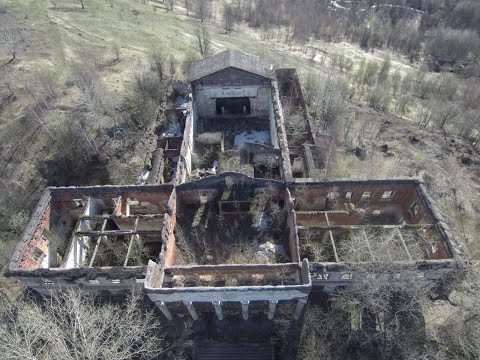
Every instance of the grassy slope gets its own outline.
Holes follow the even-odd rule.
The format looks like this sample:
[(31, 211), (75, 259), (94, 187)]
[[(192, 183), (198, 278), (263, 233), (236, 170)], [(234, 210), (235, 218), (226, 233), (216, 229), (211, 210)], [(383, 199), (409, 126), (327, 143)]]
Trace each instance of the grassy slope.
[[(19, 22), (28, 30), (27, 45), (10, 69), (20, 79), (28, 78), (37, 69), (48, 66), (62, 74), (64, 82), (67, 78), (70, 64), (81, 59), (83, 54), (94, 54), (107, 64), (101, 71), (101, 76), (107, 88), (112, 91), (112, 96), (120, 98), (128, 92), (136, 62), (147, 57), (152, 48), (158, 47), (165, 48), (175, 56), (178, 68), (185, 55), (196, 51), (195, 36), (199, 24), (197, 20), (185, 16), (183, 9), (178, 8), (172, 13), (151, 4), (144, 5), (137, 1), (125, 0), (115, 1), (113, 8), (104, 0), (89, 0), (84, 11), (76, 3), (65, 2), (55, 9), (48, 2), (32, 0), (21, 2), (10, 0), (0, 0), (0, 5), (14, 11)], [(359, 127), (371, 127), (371, 136), (361, 140), (372, 148), (369, 158), (363, 162), (345, 153), (344, 148), (340, 147), (337, 155), (338, 165), (335, 171), (338, 176), (364, 177), (369, 176), (424, 175), (430, 183), (434, 196), (445, 213), (450, 219), (456, 234), (462, 237), (464, 231), (458, 228), (460, 218), (467, 219), (468, 237), (473, 241), (472, 237), (478, 229), (477, 213), (479, 205), (477, 174), (478, 168), (460, 166), (458, 159), (467, 148), (451, 149), (451, 145), (442, 133), (421, 132), (411, 123), (403, 119), (355, 105), (358, 113)], [(212, 35), (213, 52), (232, 49), (261, 54), (274, 60), (279, 67), (297, 67), (303, 76), (309, 71), (324, 72), (326, 67), (319, 59), (337, 54), (344, 54), (358, 64), (362, 58), (380, 60), (386, 52), (366, 53), (357, 47), (346, 43), (332, 44), (313, 42), (305, 46), (288, 46), (281, 41), (285, 32), (281, 30), (273, 32), (272, 37), (264, 41), (265, 33), (242, 26), (230, 34), (225, 35), (220, 23), (211, 22), (206, 24)], [(3, 177), (9, 176), (34, 197), (42, 187), (34, 164), (48, 157), (49, 139), (36, 123), (25, 133), (19, 133), (17, 125), (22, 119), (29, 100), (22, 89), (22, 81), (18, 81), (19, 95), (17, 100), (0, 111), (0, 137), (4, 170)], [(458, 187), (468, 213), (465, 217), (451, 206), (450, 173), (461, 178)], [(66, 86), (57, 103), (68, 110), (77, 105), (76, 92)], [(411, 69), (411, 65), (402, 57), (393, 57), (392, 72), (398, 68), (403, 74)], [(396, 156), (386, 159), (372, 144), (388, 143)], [(111, 63), (114, 57), (112, 47), (115, 42), (120, 46), (120, 62)], [(413, 134), (422, 139), (424, 145), (412, 146), (407, 139)], [(385, 132), (378, 132), (385, 120), (391, 121)], [(470, 243), (472, 250), (477, 253), (477, 244)], [(1, 55), (0, 61), (6, 60), (6, 56)]]
[[(18, 3), (12, 0), (0, 0), (0, 5), (14, 11), (17, 19), (28, 32), (25, 49), (19, 55), (19, 60), (10, 68), (23, 80), (38, 69), (50, 66), (67, 78), (69, 65), (86, 54), (93, 54), (107, 64), (115, 58), (112, 49), (114, 42), (120, 46), (120, 62), (101, 69), (101, 75), (108, 89), (116, 96), (120, 97), (128, 92), (133, 70), (138, 59), (145, 59), (154, 47), (167, 48), (175, 57), (179, 66), (185, 55), (196, 50), (195, 37), (199, 21), (186, 16), (180, 7), (169, 13), (151, 3), (145, 6), (139, 2), (128, 0), (116, 1), (114, 7), (101, 0), (89, 0), (84, 11), (76, 3), (64, 2), (56, 8), (46, 2), (32, 0)], [(380, 153), (373, 152), (369, 159), (369, 167), (350, 156), (344, 156), (341, 150), (338, 157), (337, 175), (354, 177), (422, 174), (438, 183), (445, 178), (443, 174), (445, 169), (450, 173), (459, 174), (456, 164), (460, 154), (456, 151), (450, 153), (442, 134), (420, 133), (420, 137), (428, 140), (426, 145), (414, 148), (408, 141), (408, 134), (420, 131), (398, 117), (391, 119), (384, 114), (358, 107), (360, 127), (372, 128), (372, 133), (366, 142), (388, 142), (395, 150), (395, 158), (382, 159)], [(358, 64), (362, 58), (369, 60), (381, 60), (386, 52), (366, 53), (357, 47), (346, 43), (332, 44), (314, 41), (306, 46), (288, 46), (281, 41), (286, 31), (278, 30), (271, 33), (268, 40), (262, 41), (266, 34), (243, 26), (227, 36), (219, 23), (211, 22), (206, 24), (212, 36), (213, 52), (219, 52), (228, 48), (261, 54), (272, 58), (279, 67), (297, 67), (304, 76), (308, 71), (321, 72), (327, 67), (318, 61), (322, 57), (343, 54)], [(29, 178), (35, 178), (35, 168), (30, 165), (42, 158), (48, 149), (48, 139), (36, 123), (26, 134), (19, 134), (16, 126), (30, 100), (20, 96), (18, 100), (7, 107), (0, 114), (0, 139), (6, 148), (5, 154), (15, 153), (6, 159), (11, 166), (8, 170), (26, 188), (40, 185), (31, 183)], [(75, 107), (77, 101), (73, 90), (66, 88), (58, 103), (67, 108)], [(392, 71), (399, 68), (403, 74), (412, 69), (405, 59), (393, 56)], [(475, 175), (467, 167), (463, 181), (466, 188), (478, 188), (478, 184), (470, 179)], [(382, 123), (387, 117), (392, 124), (386, 132), (378, 133)], [(452, 208), (446, 203), (443, 207), (440, 199), (440, 205), (448, 214)], [(445, 189), (439, 189), (438, 193), (444, 195)], [(478, 203), (467, 206), (472, 210)], [(309, 61), (313, 56), (317, 61)]]

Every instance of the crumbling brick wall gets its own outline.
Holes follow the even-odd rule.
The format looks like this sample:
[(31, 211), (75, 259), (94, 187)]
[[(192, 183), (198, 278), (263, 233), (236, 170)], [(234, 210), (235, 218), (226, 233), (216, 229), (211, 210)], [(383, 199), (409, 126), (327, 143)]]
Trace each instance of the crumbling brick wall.
[(24, 250), (22, 258), (19, 267), (33, 269), (41, 267), (41, 261), (48, 253), (48, 244), (45, 238), (42, 237), (44, 229), (49, 229), (50, 221), (50, 205), (48, 205), (36, 226), (32, 237), (32, 241), (30, 241)]

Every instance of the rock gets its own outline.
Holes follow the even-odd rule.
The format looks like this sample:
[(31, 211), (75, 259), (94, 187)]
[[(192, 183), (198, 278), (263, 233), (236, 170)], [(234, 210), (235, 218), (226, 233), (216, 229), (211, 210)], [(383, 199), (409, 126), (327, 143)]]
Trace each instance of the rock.
[(196, 136), (196, 141), (203, 144), (208, 145), (212, 145), (221, 144), (223, 141), (223, 132), (203, 132), (205, 133), (201, 133)]
[(366, 151), (358, 147), (356, 147), (354, 151), (356, 157), (363, 161), (364, 160), (366, 159)]
[(268, 241), (259, 245), (259, 250), (255, 254), (257, 261), (264, 263), (274, 263), (276, 258), (281, 257), (286, 257), (286, 253), (285, 248), (281, 245), (277, 245)]
[(390, 151), (387, 152), (383, 155), (386, 157), (395, 157), (395, 153)]
[(380, 146), (380, 151), (384, 153), (387, 153), (389, 146), (388, 148), (388, 144), (384, 144)]
[(464, 154), (463, 156), (462, 154), (460, 161), (461, 159), (461, 163), (468, 166), (468, 165), (472, 165), (473, 161), (472, 161), (471, 157), (468, 156)]
[(453, 306), (457, 306), (461, 305), (462, 301), (459, 295), (456, 291), (452, 291), (448, 297), (448, 299), (449, 303)]
[(421, 142), (420, 141), (416, 136), (412, 135), (410, 137), (409, 135), (409, 140), (411, 144), (415, 146), (420, 145)]

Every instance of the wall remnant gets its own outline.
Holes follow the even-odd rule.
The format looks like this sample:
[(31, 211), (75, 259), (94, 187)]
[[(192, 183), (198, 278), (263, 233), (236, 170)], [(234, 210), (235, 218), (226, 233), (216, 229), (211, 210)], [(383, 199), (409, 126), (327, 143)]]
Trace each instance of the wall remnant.
[(328, 139), (315, 135), (295, 69), (275, 69), (270, 62), (251, 55), (230, 51), (193, 64), (190, 75), (192, 96), (181, 108), (167, 114), (170, 127), (160, 132), (147, 185), (47, 188), (37, 205), (13, 255), (6, 274), (20, 279), (40, 294), (48, 294), (51, 289), (78, 286), (92, 293), (120, 293), (128, 289), (141, 288), (170, 321), (176, 316), (189, 316), (195, 321), (208, 312), (221, 320), (233, 313), (246, 320), (261, 314), (273, 320), (279, 305), (291, 304), (292, 319), (299, 319), (312, 290), (327, 292), (346, 286), (357, 276), (364, 276), (364, 264), (374, 265), (382, 261), (395, 264), (403, 276), (412, 276), (421, 281), (438, 281), (445, 275), (463, 267), (463, 257), (437, 207), (428, 195), (421, 179), (407, 178), (376, 180), (358, 180), (342, 179), (320, 181), (314, 178), (322, 168), (321, 160)]

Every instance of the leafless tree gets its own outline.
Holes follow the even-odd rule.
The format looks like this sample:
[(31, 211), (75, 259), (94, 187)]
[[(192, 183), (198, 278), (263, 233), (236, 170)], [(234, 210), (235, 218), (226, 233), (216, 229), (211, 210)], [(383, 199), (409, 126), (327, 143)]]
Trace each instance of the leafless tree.
[[(410, 360), (430, 357), (434, 352), (425, 345), (424, 322), (421, 312), (421, 306), (427, 303), (431, 284), (416, 275), (415, 268), (406, 266), (402, 267), (383, 261), (379, 261), (370, 265), (358, 265), (352, 268), (352, 279), (349, 286), (335, 292), (324, 307), (308, 305), (305, 314), (298, 359), (361, 359), (365, 358)], [(366, 247), (362, 239), (362, 248)], [(378, 239), (371, 238), (372, 242)], [(368, 257), (368, 251), (364, 254)]]
[(426, 52), (427, 54), (437, 58), (443, 58), (455, 61), (474, 58), (478, 56), (480, 49), (480, 38), (477, 32), (472, 30), (466, 29), (465, 30), (446, 28), (440, 28), (432, 31), (426, 44)]
[(112, 45), (112, 51), (115, 57), (114, 60), (115, 62), (119, 61), (120, 57), (120, 47), (118, 43), (117, 42), (113, 42)]
[(368, 98), (369, 106), (375, 109), (383, 111), (387, 111), (388, 108), (391, 101), (390, 89), (388, 83), (383, 83), (378, 85), (369, 92)]
[(472, 139), (472, 136), (476, 130), (477, 134), (480, 130), (480, 112), (477, 110), (470, 110), (463, 116), (463, 120), (461, 126), (461, 136), (466, 140), (474, 140), (474, 144), (476, 139)]
[(101, 115), (109, 111), (109, 104), (105, 95), (106, 90), (104, 88), (96, 69), (95, 63), (95, 59), (91, 58), (85, 58), (83, 62), (74, 64), (72, 67), (72, 77), (75, 84), (80, 91), (84, 104), (88, 110), (90, 115), (93, 119), (97, 127), (100, 128), (101, 124)]
[(211, 1), (209, 0), (197, 0), (196, 3), (196, 13), (197, 15), (200, 19), (202, 23), (209, 18), (210, 18), (211, 14)]
[(84, 0), (79, 0), (80, 4), (81, 4), (81, 8), (84, 9), (85, 9)]
[(444, 129), (446, 125), (455, 119), (459, 114), (459, 110), (458, 106), (454, 103), (450, 102), (449, 103), (437, 102), (437, 106), (435, 108), (434, 117), (436, 124), (439, 129)]
[(3, 359), (133, 359), (149, 359), (156, 358), (165, 351), (183, 343), (183, 336), (175, 343), (168, 344), (165, 339), (165, 331), (161, 323), (152, 312), (143, 310), (139, 296), (134, 294), (127, 298), (123, 304), (100, 304), (91, 296), (81, 294), (79, 290), (70, 289), (63, 292), (54, 292), (50, 298), (45, 300), (42, 307), (30, 301), (19, 301), (15, 303), (4, 303), (0, 310), (2, 322), (0, 330), (0, 348)]
[(391, 65), (391, 61), (389, 56), (387, 54), (384, 59), (381, 65), (380, 70), (378, 76), (378, 82), (382, 84), (386, 82), (388, 79), (390, 71)]
[(185, 0), (184, 2), (186, 11), (186, 15), (189, 16), (190, 16), (191, 4), (191, 0)]
[(167, 9), (167, 11), (173, 11), (174, 6), (175, 2), (175, 0), (167, 0), (167, 2), (169, 6)]
[(318, 125), (323, 128), (323, 131), (327, 130), (329, 126), (332, 126), (340, 117), (345, 109), (344, 104), (344, 98), (345, 84), (331, 65), (326, 77), (318, 80), (319, 92), (312, 109), (316, 114), (319, 123)]
[(164, 51), (160, 48), (156, 48), (151, 54), (150, 57), (150, 61), (152, 65), (153, 68), (158, 76), (159, 80), (162, 81), (164, 77), (165, 67), (165, 63), (167, 59), (167, 57)]
[(205, 58), (209, 56), (211, 49), (211, 41), (210, 34), (207, 28), (203, 25), (198, 28), (198, 29), (196, 33), (197, 43), (198, 49), (202, 56)]
[(0, 66), (0, 69), (4, 67), (13, 62), (16, 58), (19, 44), (23, 39), (23, 34), (19, 31), (15, 30), (13, 26), (13, 20), (7, 19), (2, 20), (0, 17), (1, 24), (0, 25), (0, 43), (5, 50), (12, 58), (4, 64)]
[(231, 5), (225, 3), (224, 5), (223, 12), (223, 16), (225, 33), (227, 33), (231, 31), (232, 30), (233, 12)]
[(446, 348), (449, 358), (466, 360), (477, 359), (480, 357), (480, 293), (477, 285), (479, 280), (479, 272), (478, 265), (474, 265), (467, 269), (464, 282), (461, 286), (457, 286), (457, 294), (462, 296), (456, 298), (460, 300), (452, 310), (452, 312), (443, 324), (439, 327), (438, 332), (442, 342)]
[(11, 96), (15, 95), (13, 89), (14, 89), (13, 82), (11, 75), (5, 71), (6, 72), (0, 72), (0, 84), (2, 84), (4, 88), (6, 88), (10, 94)]

